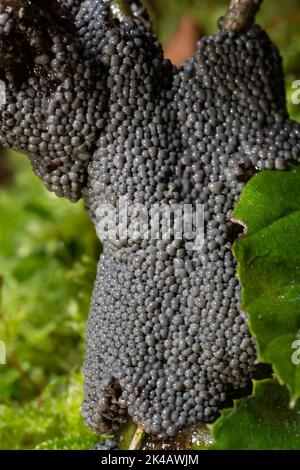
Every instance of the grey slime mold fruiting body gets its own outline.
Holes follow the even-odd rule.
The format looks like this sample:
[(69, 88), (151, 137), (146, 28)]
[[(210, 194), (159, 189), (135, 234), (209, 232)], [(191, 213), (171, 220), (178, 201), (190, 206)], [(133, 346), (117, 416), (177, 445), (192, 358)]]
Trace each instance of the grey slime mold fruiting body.
[(138, 203), (150, 210), (153, 204), (203, 204), (205, 213), (205, 246), (200, 252), (187, 248), (183, 241), (173, 239), (169, 241), (128, 238), (120, 243), (106, 239), (98, 268), (87, 331), (87, 351), (85, 363), (85, 394), (83, 413), (86, 424), (99, 433), (117, 427), (129, 415), (147, 431), (161, 437), (174, 436), (181, 428), (191, 424), (212, 421), (232, 391), (246, 386), (255, 369), (256, 354), (253, 340), (248, 332), (246, 316), (240, 312), (240, 288), (236, 275), (236, 266), (230, 249), (234, 227), (228, 220), (247, 179), (260, 169), (285, 169), (300, 156), (300, 126), (287, 117), (281, 59), (277, 50), (263, 31), (256, 27), (243, 34), (224, 33), (201, 39), (194, 57), (179, 70), (166, 60), (145, 13), (137, 2), (130, 2), (133, 14), (120, 21), (112, 16), (108, 1), (92, 0), (77, 2), (64, 0), (67, 7), (78, 13), (75, 20), (78, 38), (59, 30), (54, 31), (51, 62), (58, 84), (49, 94), (46, 78), (30, 74), (21, 84), (9, 86), (7, 104), (0, 112), (5, 119), (0, 128), (0, 142), (29, 154), (35, 171), (49, 189), (74, 201), (83, 196), (89, 214), (96, 225), (100, 222), (99, 210), (105, 203), (117, 207), (119, 198), (126, 196), (129, 205)]

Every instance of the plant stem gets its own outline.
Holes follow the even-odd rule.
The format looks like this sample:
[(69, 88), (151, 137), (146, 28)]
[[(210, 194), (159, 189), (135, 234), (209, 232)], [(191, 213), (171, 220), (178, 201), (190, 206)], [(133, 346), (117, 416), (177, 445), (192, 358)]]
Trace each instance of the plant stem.
[(144, 432), (141, 428), (137, 427), (136, 431), (130, 443), (129, 449), (127, 450), (139, 450), (140, 447), (143, 439), (144, 437)]
[(255, 20), (255, 16), (259, 10), (263, 0), (231, 0), (230, 3), (229, 8), (225, 16), (221, 19), (220, 26), (220, 31), (228, 31), (241, 32), (247, 30), (251, 28)]
[(129, 7), (127, 3), (123, 0), (114, 0), (108, 2), (113, 17), (118, 18), (121, 22), (127, 16), (131, 16), (131, 12)]

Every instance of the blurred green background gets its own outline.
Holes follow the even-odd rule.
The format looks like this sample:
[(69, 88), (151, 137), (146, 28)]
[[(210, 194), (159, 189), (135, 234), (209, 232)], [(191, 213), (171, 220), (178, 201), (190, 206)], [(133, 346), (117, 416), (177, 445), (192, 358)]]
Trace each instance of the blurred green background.
[[(0, 162), (0, 340), (5, 341), (7, 348), (7, 365), (0, 365), (0, 449), (89, 449), (100, 439), (85, 428), (80, 413), (82, 394), (82, 365), (85, 346), (85, 325), (100, 246), (96, 239), (93, 228), (84, 211), (82, 203), (73, 205), (48, 193), (33, 174), (26, 159), (12, 152)], [(291, 104), (292, 82), (300, 77), (300, 0), (269, 0), (264, 3), (257, 20), (269, 33), (280, 49), (284, 59), (288, 104), (292, 116), (300, 121), (300, 107)], [(162, 42), (166, 43), (176, 30), (182, 16), (188, 14), (194, 18), (202, 35), (215, 33), (217, 18), (224, 13), (228, 2), (223, 0), (155, 0), (147, 2), (154, 21), (155, 28)]]

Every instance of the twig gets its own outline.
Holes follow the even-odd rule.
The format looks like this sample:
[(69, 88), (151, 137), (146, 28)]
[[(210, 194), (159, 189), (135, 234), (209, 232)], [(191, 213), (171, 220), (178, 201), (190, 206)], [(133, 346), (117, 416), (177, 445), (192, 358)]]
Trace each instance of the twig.
[(127, 450), (139, 450), (140, 447), (143, 439), (144, 437), (144, 432), (141, 428), (137, 427), (135, 434), (134, 434), (129, 446), (129, 449)]
[(250, 29), (253, 24), (255, 20), (256, 15), (259, 10), (263, 0), (231, 0), (228, 11), (225, 16), (221, 20), (219, 25), (221, 31), (228, 31), (241, 32)]
[(108, 4), (111, 11), (113, 17), (117, 18), (121, 21), (123, 21), (126, 16), (130, 16), (131, 12), (130, 8), (125, 0), (105, 0)]

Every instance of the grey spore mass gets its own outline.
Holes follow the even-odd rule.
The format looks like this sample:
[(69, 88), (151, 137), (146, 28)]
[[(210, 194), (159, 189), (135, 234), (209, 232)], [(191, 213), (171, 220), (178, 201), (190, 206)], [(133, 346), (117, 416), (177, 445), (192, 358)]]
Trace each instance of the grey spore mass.
[(106, 240), (99, 265), (88, 323), (83, 416), (88, 426), (100, 433), (114, 429), (129, 416), (148, 432), (163, 438), (174, 435), (184, 426), (214, 420), (220, 407), (234, 391), (246, 386), (255, 369), (256, 357), (254, 342), (248, 331), (246, 316), (239, 311), (240, 291), (231, 245), (235, 227), (228, 220), (247, 179), (260, 169), (284, 169), (300, 158), (300, 126), (289, 119), (286, 108), (283, 73), (279, 53), (266, 34), (257, 25), (242, 35), (229, 32), (203, 38), (194, 57), (178, 70), (164, 56), (145, 11), (139, 2), (126, 2), (132, 12), (131, 16), (116, 14), (108, 1), (92, 0), (81, 1), (63, 0), (75, 19), (75, 32), (66, 25), (74, 22), (66, 12), (66, 22), (54, 22), (48, 29), (48, 36), (38, 35), (38, 48), (27, 36), (25, 45), (30, 53), (32, 64), (21, 81), (17, 80), (12, 58), (4, 47), (7, 36), (18, 30), (18, 17), (8, 13), (0, 23), (0, 49), (5, 52), (1, 75), (7, 86), (7, 103), (1, 106), (0, 142), (29, 154), (36, 173), (51, 191), (75, 201), (83, 197), (89, 214), (96, 225), (100, 222), (99, 210), (105, 203), (117, 207), (119, 198), (126, 195), (129, 205), (138, 203), (150, 210), (153, 204), (203, 204), (205, 213), (205, 247), (200, 251), (188, 249), (183, 240), (146, 240), (132, 237), (122, 241)]

